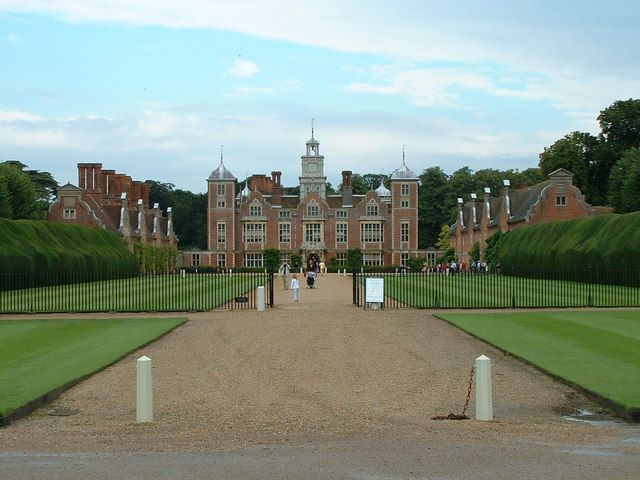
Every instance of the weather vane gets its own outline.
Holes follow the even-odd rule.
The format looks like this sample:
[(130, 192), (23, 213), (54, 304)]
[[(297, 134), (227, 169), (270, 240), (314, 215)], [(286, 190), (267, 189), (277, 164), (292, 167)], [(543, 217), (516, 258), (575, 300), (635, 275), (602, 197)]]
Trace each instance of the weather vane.
[(314, 138), (314, 120), (312, 117), (311, 122), (311, 133), (312, 133), (311, 137)]
[(221, 145), (220, 150), (220, 154), (221, 164), (223, 161), (223, 149), (224, 145)]

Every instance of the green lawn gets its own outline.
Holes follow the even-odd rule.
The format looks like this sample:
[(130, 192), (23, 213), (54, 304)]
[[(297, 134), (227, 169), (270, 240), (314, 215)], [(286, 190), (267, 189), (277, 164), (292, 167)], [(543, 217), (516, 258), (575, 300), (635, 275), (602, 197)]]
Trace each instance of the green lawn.
[(640, 306), (640, 288), (614, 285), (606, 285), (546, 279), (534, 279), (501, 275), (424, 275), (420, 274), (400, 275), (387, 275), (385, 277), (385, 295), (407, 305), (417, 308), (482, 308), (571, 307), (588, 306), (599, 307)]
[(208, 274), (191, 274), (184, 277), (179, 275), (139, 276), (123, 279), (61, 285), (0, 292), (0, 312), (12, 313), (25, 312), (71, 312), (116, 311), (126, 312), (145, 311), (169, 311), (210, 310), (225, 304), (238, 296), (242, 296), (267, 282), (267, 274), (238, 274), (230, 275)]
[(0, 417), (19, 408), (61, 386), (100, 370), (186, 321), (186, 318), (148, 318), (142, 319), (75, 320), (0, 320)]
[(581, 387), (611, 401), (640, 421), (640, 311), (561, 311), (557, 312), (497, 313), (480, 314), (468, 313), (442, 313), (437, 316), (482, 339), (525, 360), (558, 377)]

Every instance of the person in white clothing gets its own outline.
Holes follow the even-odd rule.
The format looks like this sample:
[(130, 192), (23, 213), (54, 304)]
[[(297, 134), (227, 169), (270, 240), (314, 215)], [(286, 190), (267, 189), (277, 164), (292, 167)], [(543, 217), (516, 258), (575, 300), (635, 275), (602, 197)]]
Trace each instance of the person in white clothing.
[(296, 274), (293, 274), (290, 287), (293, 293), (294, 302), (299, 302), (300, 300), (300, 288), (298, 279)]
[(289, 272), (290, 274), (291, 268), (287, 260), (285, 260), (282, 264), (279, 269), (279, 276), (282, 277), (283, 281), (283, 288), (285, 291), (288, 287), (287, 283)]

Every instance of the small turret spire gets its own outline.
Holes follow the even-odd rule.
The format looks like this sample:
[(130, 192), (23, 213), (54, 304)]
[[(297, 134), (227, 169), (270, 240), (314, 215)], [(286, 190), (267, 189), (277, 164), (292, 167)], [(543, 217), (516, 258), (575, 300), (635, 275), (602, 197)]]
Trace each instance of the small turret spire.
[(221, 164), (223, 164), (223, 149), (224, 145), (221, 145), (220, 148), (220, 156)]
[(403, 145), (402, 147), (402, 151), (403, 165), (405, 165), (406, 167), (405, 160), (405, 153), (406, 145)]
[(312, 118), (311, 121), (311, 137), (313, 140), (314, 136), (314, 118)]

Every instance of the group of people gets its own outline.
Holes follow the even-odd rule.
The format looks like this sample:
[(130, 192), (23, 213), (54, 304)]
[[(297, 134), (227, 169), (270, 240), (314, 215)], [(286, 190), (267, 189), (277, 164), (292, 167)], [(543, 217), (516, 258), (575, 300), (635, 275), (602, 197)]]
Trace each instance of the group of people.
[[(294, 302), (300, 301), (300, 283), (296, 273), (292, 274), (290, 283), (288, 283), (288, 277), (292, 270), (287, 259), (281, 265), (279, 269), (279, 275), (283, 280), (283, 289), (286, 290), (290, 288), (293, 293)], [(304, 274), (306, 278), (307, 288), (315, 288), (318, 274), (323, 275), (326, 271), (326, 267), (323, 261), (317, 262), (315, 259), (311, 258), (307, 262), (307, 268)]]
[(461, 272), (466, 272), (468, 271), (473, 274), (484, 274), (489, 272), (488, 264), (484, 261), (473, 261), (470, 266), (464, 261), (457, 262), (455, 259), (448, 263), (443, 261), (433, 267), (430, 266), (426, 263), (423, 264), (422, 273), (427, 274), (435, 273), (438, 274), (455, 274)]

